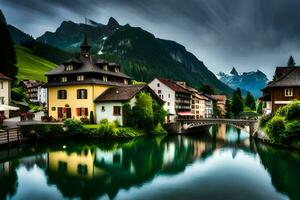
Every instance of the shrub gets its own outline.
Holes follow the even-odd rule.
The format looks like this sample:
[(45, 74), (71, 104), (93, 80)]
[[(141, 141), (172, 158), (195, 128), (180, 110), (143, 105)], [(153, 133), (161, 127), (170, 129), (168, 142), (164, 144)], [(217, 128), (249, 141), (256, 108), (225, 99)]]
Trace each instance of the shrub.
[(115, 123), (111, 123), (107, 121), (109, 120), (100, 120), (102, 121), (99, 126), (96, 132), (98, 134), (103, 137), (114, 137), (118, 136), (119, 132), (119, 129), (116, 127)]
[(68, 119), (64, 121), (64, 127), (66, 127), (67, 128), (69, 133), (76, 135), (82, 134), (84, 133), (84, 129), (82, 125), (82, 122), (78, 120), (70, 119)]
[(158, 123), (154, 129), (154, 131), (153, 129), (154, 134), (167, 134), (166, 130), (165, 130), (161, 124), (162, 123)]
[(20, 127), (20, 130), (23, 136), (30, 139), (45, 138), (53, 137), (55, 136), (62, 135), (64, 131), (63, 130), (62, 125), (56, 124), (37, 124), (33, 125), (24, 125)]
[(292, 102), (293, 103), (287, 105), (287, 111), (286, 116), (288, 120), (299, 119), (300, 119), (300, 101), (296, 101)]
[(287, 123), (285, 132), (284, 133), (285, 137), (300, 137), (300, 120), (296, 120), (294, 121), (293, 121), (289, 123)]
[(83, 124), (89, 124), (90, 122), (88, 118), (86, 117), (81, 117), (80, 120)]
[(100, 119), (100, 124), (105, 124), (109, 123), (108, 119), (102, 119), (101, 121)]
[(259, 123), (260, 127), (265, 127), (269, 120), (271, 120), (273, 116), (274, 115), (270, 114), (268, 115), (264, 115), (260, 118)]
[(275, 141), (280, 141), (284, 133), (285, 129), (285, 125), (284, 118), (279, 116), (275, 116), (267, 123), (266, 128), (266, 130), (269, 137)]

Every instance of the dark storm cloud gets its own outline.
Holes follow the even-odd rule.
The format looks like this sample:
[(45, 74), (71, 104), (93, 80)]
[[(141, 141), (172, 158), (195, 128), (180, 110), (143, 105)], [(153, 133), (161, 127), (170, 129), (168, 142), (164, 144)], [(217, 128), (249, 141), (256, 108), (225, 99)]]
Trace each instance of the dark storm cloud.
[[(297, 58), (299, 52), (300, 20), (300, 1), (294, 0), (187, 0), (183, 1), (167, 0), (151, 0), (147, 1), (135, 0), (91, 0), (87, 1), (81, 0), (46, 0), (42, 1), (36, 0), (3, 0), (0, 4), (8, 18), (8, 22), (13, 22), (23, 30), (31, 30), (33, 35), (38, 35), (35, 31), (39, 33), (57, 28), (60, 22), (67, 19), (74, 20), (85, 17), (90, 17), (98, 21), (109, 15), (116, 17), (121, 22), (128, 23), (145, 28), (159, 37), (174, 39), (183, 44), (200, 58), (210, 65), (216, 71), (222, 67), (227, 69), (233, 65), (246, 71), (248, 67), (258, 67), (267, 72), (272, 71), (271, 66), (285, 64), (282, 59), (292, 54)], [(270, 67), (264, 70), (263, 66)]]

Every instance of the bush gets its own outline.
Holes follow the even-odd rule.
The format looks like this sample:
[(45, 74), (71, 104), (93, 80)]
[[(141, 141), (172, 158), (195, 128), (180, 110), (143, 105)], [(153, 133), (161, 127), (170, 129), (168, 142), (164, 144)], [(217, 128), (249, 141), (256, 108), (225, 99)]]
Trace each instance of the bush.
[(270, 120), (272, 119), (273, 115), (271, 114), (267, 115), (264, 115), (260, 118), (259, 123), (260, 127), (265, 127), (266, 125), (269, 121)]
[(64, 121), (64, 128), (65, 126), (68, 130), (68, 132), (74, 135), (79, 135), (84, 133), (84, 129), (82, 125), (82, 122), (78, 120), (70, 119), (68, 119)]
[(288, 120), (299, 119), (300, 119), (300, 101), (295, 101), (291, 103), (292, 104), (287, 105), (287, 110), (286, 117)]
[(109, 120), (101, 120), (100, 124), (96, 132), (96, 134), (98, 134), (103, 137), (114, 137), (118, 136), (119, 132), (119, 130), (116, 125), (115, 123), (111, 123), (107, 121)]
[(38, 124), (34, 125), (24, 125), (20, 127), (20, 130), (23, 136), (30, 139), (44, 138), (48, 138), (58, 136), (64, 134), (64, 132), (62, 126), (63, 125), (55, 124)]
[(284, 135), (285, 127), (285, 123), (284, 118), (279, 116), (275, 116), (267, 123), (266, 128), (267, 133), (269, 137), (275, 141), (280, 141), (283, 135)]
[(300, 137), (300, 120), (296, 120), (294, 121), (293, 121), (289, 123), (287, 123), (285, 133), (284, 132), (285, 137)]
[(167, 134), (166, 130), (165, 130), (161, 124), (162, 123), (158, 123), (154, 129), (154, 131), (153, 129), (154, 134)]
[(80, 120), (83, 124), (89, 124), (90, 122), (88, 118), (86, 117), (81, 117)]

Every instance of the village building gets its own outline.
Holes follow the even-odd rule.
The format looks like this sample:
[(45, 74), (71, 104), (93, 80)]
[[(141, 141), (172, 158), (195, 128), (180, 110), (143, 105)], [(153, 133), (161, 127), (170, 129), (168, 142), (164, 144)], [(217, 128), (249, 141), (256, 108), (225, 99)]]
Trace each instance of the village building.
[[(8, 77), (1, 73), (0, 74), (0, 105), (8, 105), (10, 104), (11, 96), (11, 83), (12, 79)], [(6, 111), (0, 111), (0, 116), (6, 116), (4, 117), (9, 118), (9, 112), (8, 110)]]
[(148, 84), (149, 86), (162, 100), (166, 102), (164, 107), (168, 114), (167, 117), (167, 122), (173, 122), (178, 118), (190, 118), (193, 116), (192, 111), (191, 105), (192, 101), (192, 94), (174, 81), (167, 79), (156, 78)]
[(186, 82), (182, 82), (177, 81), (176, 83), (181, 86), (192, 94), (191, 109), (192, 114), (191, 118), (196, 119), (204, 118), (205, 116), (205, 103), (206, 97), (200, 93), (199, 92), (199, 91), (187, 85)]
[(215, 98), (214, 98), (210, 95), (206, 94), (202, 94), (205, 96), (205, 118), (210, 118), (214, 117), (213, 108), (213, 102), (216, 101)]
[(154, 93), (150, 87), (144, 84), (139, 84), (141, 85), (136, 85), (120, 86), (112, 87), (103, 92), (102, 94), (95, 99), (96, 111), (96, 121), (99, 122), (104, 119), (108, 119), (108, 121), (112, 122), (117, 120), (120, 123), (121, 127), (124, 123), (123, 115), (123, 109), (122, 109), (124, 104), (127, 103), (133, 107), (135, 104), (137, 95), (142, 92), (145, 92), (150, 94), (154, 100), (158, 102), (159, 104), (163, 105), (164, 101), (163, 101)]
[(212, 95), (212, 96), (216, 101), (218, 107), (220, 111), (220, 114), (223, 118), (226, 114), (226, 103), (227, 97), (224, 95)]
[(275, 111), (282, 106), (286, 105), (290, 103), (295, 99), (299, 100), (300, 98), (300, 67), (277, 67), (272, 81), (264, 88), (262, 89), (263, 95), (260, 99), (261, 101), (265, 102), (266, 105), (264, 109), (264, 114), (268, 114)]
[[(101, 59), (93, 57), (90, 53), (90, 46), (88, 43), (86, 35), (83, 42), (80, 47), (81, 49), (80, 56), (69, 60), (63, 63), (53, 70), (46, 74), (48, 81), (44, 86), (44, 87), (48, 88), (48, 115), (58, 120), (69, 118), (73, 118), (77, 119), (84, 118), (89, 118), (92, 111), (95, 115), (95, 105), (94, 100), (105, 91), (109, 88), (115, 86), (127, 86), (131, 78), (125, 74), (120, 72), (120, 65), (113, 63), (109, 63)], [(100, 118), (96, 114), (96, 118)]]

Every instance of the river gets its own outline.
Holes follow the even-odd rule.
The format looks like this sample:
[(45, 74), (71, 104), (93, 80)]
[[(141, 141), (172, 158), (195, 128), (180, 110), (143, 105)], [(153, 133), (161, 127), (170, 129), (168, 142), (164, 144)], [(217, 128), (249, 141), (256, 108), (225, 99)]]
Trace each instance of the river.
[(260, 199), (300, 199), (300, 152), (277, 148), (250, 139), (247, 133), (228, 125), (213, 126), (207, 134), (203, 132), (190, 135), (174, 135), (139, 138), (128, 140), (89, 142), (63, 142), (52, 144), (38, 144), (13, 150), (0, 152), (0, 199), (126, 199), (130, 200), (139, 199), (143, 200), (148, 199), (243, 199), (255, 200)]

